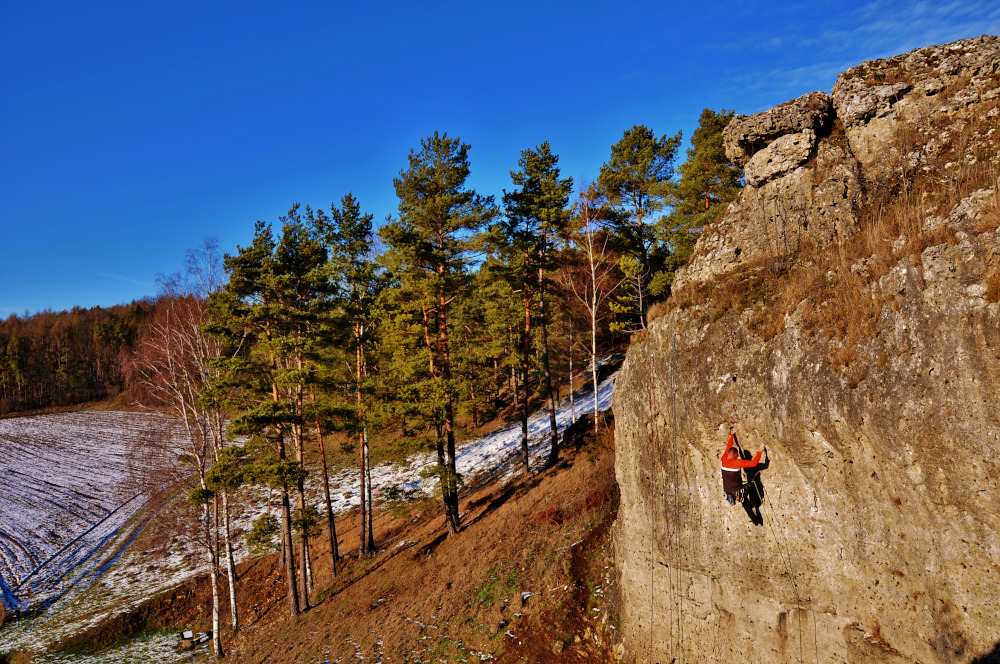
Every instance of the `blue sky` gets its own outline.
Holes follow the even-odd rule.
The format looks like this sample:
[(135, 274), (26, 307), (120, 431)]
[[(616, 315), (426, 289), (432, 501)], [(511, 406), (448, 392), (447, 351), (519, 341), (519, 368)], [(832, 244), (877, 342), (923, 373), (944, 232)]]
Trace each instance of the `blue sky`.
[(972, 0), (965, 2), (658, 2), (421, 2), (342, 3), (328, 2), (6, 2), (0, 14), (0, 315), (115, 304), (154, 294), (156, 275), (179, 270), (185, 250), (214, 235), (227, 252), (250, 240), (255, 219), (274, 221), (295, 202), (324, 208), (350, 190), (378, 220), (396, 212), (392, 180), (405, 166), (408, 151), (436, 129), (471, 143), (472, 187), (499, 196), (521, 150), (549, 140), (565, 174), (591, 180), (624, 130), (640, 122), (663, 134), (683, 130), (686, 142), (703, 107), (753, 113), (812, 90), (830, 90), (837, 73), (861, 61), (986, 33), (1000, 34), (1000, 2)]

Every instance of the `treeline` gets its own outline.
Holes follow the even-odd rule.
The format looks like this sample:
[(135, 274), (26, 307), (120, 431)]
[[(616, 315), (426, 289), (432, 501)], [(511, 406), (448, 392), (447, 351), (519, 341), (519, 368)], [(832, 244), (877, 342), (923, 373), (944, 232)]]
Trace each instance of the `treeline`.
[(138, 302), (106, 308), (98, 307), (60, 312), (47, 311), (26, 316), (12, 315), (0, 322), (0, 415), (57, 406), (66, 406), (117, 395), (124, 387), (119, 358), (120, 349), (134, 343), (141, 323), (150, 310), (150, 303)]

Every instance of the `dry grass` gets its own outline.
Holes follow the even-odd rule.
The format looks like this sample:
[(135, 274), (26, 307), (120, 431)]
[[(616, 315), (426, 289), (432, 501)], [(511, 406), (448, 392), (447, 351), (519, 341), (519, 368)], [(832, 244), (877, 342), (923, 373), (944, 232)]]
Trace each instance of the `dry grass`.
[(1000, 302), (1000, 266), (996, 266), (991, 272), (987, 274), (985, 281), (986, 289), (984, 296), (985, 300), (990, 303), (995, 303)]
[(988, 202), (987, 206), (982, 210), (980, 219), (976, 229), (977, 233), (996, 231), (1000, 228), (1000, 180), (995, 185), (993, 195)]
[(899, 65), (881, 68), (865, 75), (865, 81), (868, 86), (880, 85), (890, 85), (904, 80), (905, 73)]
[(670, 309), (666, 301), (661, 301), (653, 304), (649, 309), (647, 313), (647, 321), (651, 323), (655, 320), (669, 313)]
[[(607, 529), (617, 509), (617, 486), (614, 479), (613, 426), (594, 437), (584, 419), (568, 436), (561, 464), (542, 473), (470, 489), (462, 494), (463, 530), (458, 536), (447, 537), (440, 506), (402, 520), (385, 513), (376, 513), (376, 544), (383, 549), (371, 558), (357, 558), (358, 530), (355, 515), (337, 523), (342, 551), (351, 552), (340, 575), (333, 578), (324, 536), (314, 540), (313, 561), (316, 583), (311, 609), (294, 619), (288, 619), (281, 568), (276, 554), (250, 561), (239, 568), (244, 630), (236, 638), (223, 628), (228, 661), (273, 662), (357, 661), (356, 654), (368, 661), (479, 661), (482, 652), (494, 661), (548, 662), (552, 638), (567, 640), (566, 654), (605, 662), (610, 654), (591, 643), (573, 644), (572, 635), (597, 626), (591, 598), (585, 590), (594, 582), (603, 583)], [(207, 580), (201, 577), (93, 630), (81, 640), (91, 646), (152, 628), (207, 629), (211, 625), (205, 607), (209, 591)], [(534, 593), (522, 607), (519, 599), (524, 591)], [(514, 642), (506, 634), (510, 628), (521, 642)]]

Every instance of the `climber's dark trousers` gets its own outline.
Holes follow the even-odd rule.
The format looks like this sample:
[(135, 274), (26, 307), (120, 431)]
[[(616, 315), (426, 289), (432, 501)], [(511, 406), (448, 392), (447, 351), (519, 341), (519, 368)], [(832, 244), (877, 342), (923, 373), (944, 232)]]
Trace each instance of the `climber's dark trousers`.
[(760, 512), (759, 506), (749, 499), (748, 499), (742, 504), (745, 510), (752, 522), (756, 525), (763, 525), (763, 518)]
[(744, 509), (752, 521), (755, 525), (763, 525), (763, 518), (760, 509), (760, 498), (758, 491), (763, 495), (762, 486), (756, 485), (756, 481), (747, 485), (747, 494), (742, 504)]

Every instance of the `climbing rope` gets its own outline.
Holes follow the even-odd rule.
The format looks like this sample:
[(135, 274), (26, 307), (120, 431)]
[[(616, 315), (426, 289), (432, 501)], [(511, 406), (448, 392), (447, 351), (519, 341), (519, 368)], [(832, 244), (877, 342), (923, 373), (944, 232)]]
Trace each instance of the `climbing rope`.
[[(803, 659), (802, 650), (802, 632), (801, 615), (802, 611), (801, 606), (800, 597), (797, 590), (797, 583), (793, 568), (786, 534), (782, 528), (782, 538), (784, 542), (785, 554), (787, 558), (786, 570), (791, 581), (796, 598), (798, 617), (800, 657), (800, 663)], [(761, 504), (766, 500), (768, 508), (767, 515), (775, 512), (769, 493), (766, 498), (761, 496), (759, 486), (754, 482), (754, 489), (757, 494), (758, 500)], [(818, 664), (818, 633), (815, 614), (814, 612), (812, 620), (814, 629), (814, 652), (815, 660)], [(769, 517), (768, 520), (772, 535), (777, 543), (777, 539), (773, 525), (773, 519)], [(775, 422), (775, 428), (777, 432), (777, 425)]]
[[(676, 444), (676, 384), (674, 376), (674, 359), (676, 347), (676, 335), (674, 335), (671, 360), (672, 418), (671, 436), (674, 466), (674, 526), (670, 533), (670, 545), (676, 576), (676, 584), (673, 574), (668, 574), (669, 590), (671, 598), (670, 615), (670, 632), (669, 639), (672, 661), (680, 664), (683, 660), (683, 610), (680, 538), (679, 463)], [(655, 480), (655, 460), (651, 468), (651, 480), (654, 486), (650, 502), (651, 516), (650, 564), (651, 570), (650, 621), (650, 657), (653, 653), (653, 635), (655, 623), (655, 551), (656, 537), (654, 506), (664, 503), (661, 483)], [(656, 418), (655, 354), (651, 352), (649, 358), (650, 392), (650, 424), (652, 428), (654, 460), (660, 458), (661, 447)], [(677, 656), (674, 652), (674, 621), (675, 615), (677, 620)]]
[[(656, 462), (659, 457), (660, 448), (658, 430), (656, 420), (655, 391), (654, 353), (650, 351), (649, 360), (649, 374), (650, 378), (649, 401), (649, 424), (651, 431), (653, 446), (651, 451), (650, 480), (653, 487), (650, 499), (650, 526), (651, 530), (650, 545), (650, 638), (649, 650), (650, 659), (653, 660), (653, 650), (656, 614), (655, 607), (656, 521), (655, 507), (660, 501), (657, 494), (660, 490), (659, 483), (655, 478)], [(671, 606), (670, 627), (670, 643), (673, 644), (673, 609)], [(672, 582), (672, 578), (668, 574), (668, 581)], [(669, 589), (673, 596), (673, 587)]]
[[(791, 582), (796, 601), (799, 637), (799, 662), (803, 662), (802, 647), (802, 631), (801, 604), (794, 572), (792, 568), (792, 563), (786, 539), (784, 550), (784, 554), (781, 558)], [(768, 505), (768, 510), (762, 513), (765, 517), (780, 554), (781, 552), (781, 546), (778, 541), (775, 531), (773, 518), (771, 517), (772, 507), (769, 496), (766, 500)], [(756, 494), (760, 505), (764, 504), (765, 499), (761, 494), (757, 482), (751, 482)]]
[[(650, 569), (650, 615), (649, 658), (653, 661), (653, 648), (655, 625), (655, 549), (656, 534), (654, 505), (656, 501), (651, 497), (649, 502), (650, 522), (650, 528), (651, 532), (649, 549)], [(653, 372), (653, 353), (651, 352), (649, 358), (649, 375), (650, 379), (649, 392), (649, 424), (653, 445), (652, 456), (655, 457), (656, 445), (656, 425), (654, 417), (654, 401), (655, 379)], [(655, 479), (655, 463), (650, 464), (650, 478), (653, 488), (657, 486)]]
[(677, 596), (678, 636), (679, 664), (683, 662), (684, 649), (683, 618), (683, 584), (681, 536), (680, 524), (681, 524), (679, 489), (680, 480), (679, 471), (679, 460), (676, 437), (677, 425), (675, 365), (676, 345), (676, 332), (672, 338), (670, 375), (671, 383), (671, 437), (674, 465), (674, 532), (676, 536), (676, 546), (672, 546), (675, 550), (675, 566), (677, 578)]
[[(758, 509), (765, 518), (786, 571), (791, 583), (796, 602), (798, 630), (799, 634), (799, 663), (802, 664), (803, 660), (802, 615), (801, 603), (791, 559), (790, 550), (785, 539), (784, 552), (782, 546), (777, 537), (774, 526), (774, 520), (771, 516), (772, 506), (769, 496), (765, 499), (760, 492), (759, 485), (755, 482), (751, 482), (758, 497)], [(732, 406), (732, 418), (733, 426), (739, 420), (735, 402)], [(734, 440), (741, 457), (743, 457), (743, 450), (737, 436)], [(734, 352), (734, 333), (730, 331), (730, 350)], [(738, 381), (741, 395), (745, 389), (745, 381)], [(768, 508), (766, 512), (760, 510), (766, 500)], [(818, 645), (817, 647), (817, 661), (818, 659)], [(813, 620), (815, 629), (815, 616)], [(816, 640), (814, 635), (814, 646)]]

